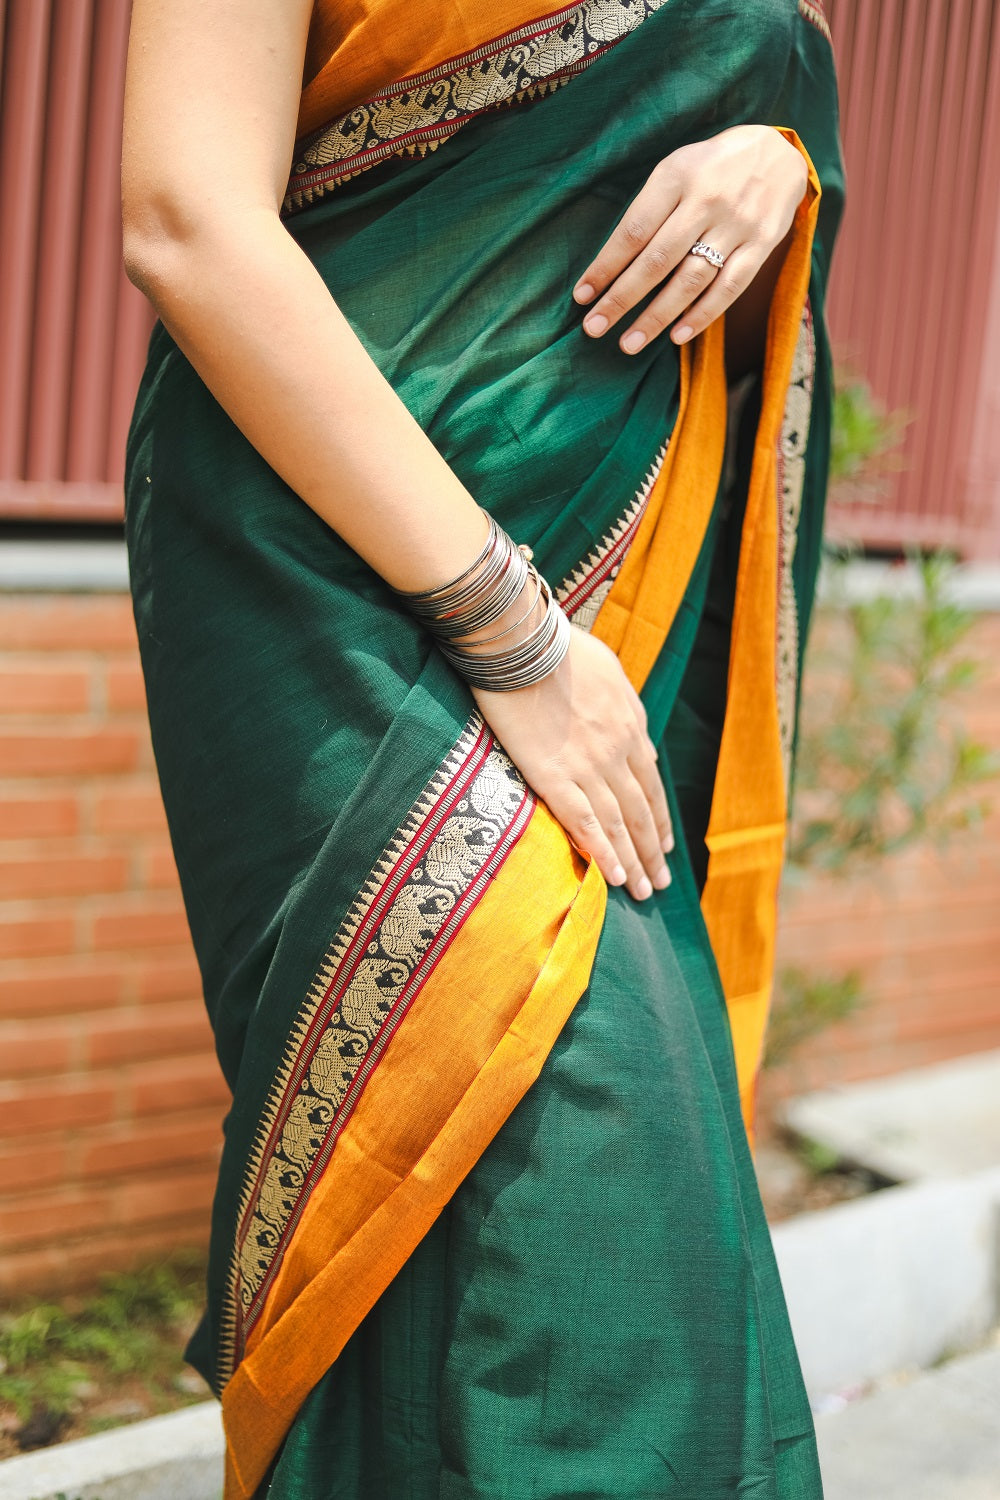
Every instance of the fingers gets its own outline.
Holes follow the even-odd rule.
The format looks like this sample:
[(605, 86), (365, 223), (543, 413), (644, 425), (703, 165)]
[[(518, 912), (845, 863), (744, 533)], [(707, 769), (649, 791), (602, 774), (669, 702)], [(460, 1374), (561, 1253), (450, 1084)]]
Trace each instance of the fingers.
[[(764, 260), (763, 251), (735, 240), (734, 232), (717, 227), (699, 233), (684, 228), (682, 251), (675, 238), (668, 252), (666, 230), (613, 284), (584, 320), (584, 330), (596, 338), (638, 304), (657, 284), (664, 282), (661, 290), (621, 334), (618, 342), (624, 353), (635, 354), (685, 313), (698, 308), (697, 325), (674, 341), (684, 342), (722, 313), (746, 287)], [(689, 248), (701, 238), (724, 256), (726, 265), (721, 271), (703, 256), (692, 256)], [(669, 274), (653, 275), (657, 269), (668, 265), (673, 255), (678, 255)], [(692, 321), (685, 316), (685, 331)]]
[(655, 298), (645, 313), (658, 327), (658, 331), (683, 314), (683, 319), (672, 329), (671, 338), (677, 344), (685, 343), (701, 332), (739, 298), (757, 274), (765, 258), (745, 246), (728, 257), (725, 266), (716, 273), (712, 281), (699, 297), (675, 313), (665, 291), (663, 295), (664, 307), (658, 306), (662, 298)]
[(730, 307), (758, 273), (766, 257), (745, 244), (732, 251), (718, 232), (713, 236), (705, 236), (706, 241), (727, 258), (721, 271), (696, 255), (689, 255), (683, 266), (694, 261), (695, 266), (707, 266), (711, 274), (694, 297), (690, 295), (695, 279), (680, 269), (662, 290), (642, 312), (633, 327), (643, 333), (643, 345), (676, 323), (670, 336), (676, 344), (686, 344)]
[[(670, 277), (660, 293), (652, 299), (618, 341), (623, 352), (634, 354), (659, 335), (695, 303), (702, 303), (724, 274), (702, 256), (693, 256), (688, 252), (678, 268)], [(707, 241), (727, 258), (731, 252), (720, 234)], [(735, 294), (722, 300), (719, 313), (732, 301)], [(684, 342), (683, 338), (674, 341)]]
[[(584, 319), (584, 330), (595, 338), (615, 325), (652, 291), (666, 281), (678, 305), (678, 312), (702, 295), (710, 285), (717, 272), (705, 259), (690, 256), (689, 251), (698, 236), (692, 231), (671, 225), (665, 227), (611, 285)], [(620, 341), (625, 352), (636, 353), (651, 335), (647, 319), (639, 318), (625, 332)]]
[(650, 754), (641, 758), (630, 758), (629, 765), (650, 811), (660, 852), (669, 853), (675, 844), (672, 822), (664, 788), (659, 772), (657, 755), (654, 747), (650, 744)]
[(549, 809), (577, 846), (591, 856), (609, 885), (622, 886), (628, 878), (628, 871), (588, 796), (580, 786), (570, 782), (547, 789), (540, 786), (536, 788), (544, 797)]
[[(550, 788), (545, 795), (549, 807), (577, 845), (592, 856), (610, 885), (626, 884), (631, 895), (639, 900), (647, 899), (654, 889), (664, 889), (672, 880), (663, 853), (674, 845), (662, 784), (654, 770), (660, 800), (651, 795), (652, 791), (626, 764), (615, 776), (613, 785), (602, 779)], [(648, 769), (642, 774), (649, 781)]]
[(631, 774), (627, 772), (612, 787), (606, 782), (593, 784), (585, 788), (589, 800), (626, 873), (628, 891), (637, 900), (648, 899), (654, 887), (661, 890), (671, 882), (647, 801)]
[(654, 171), (594, 260), (581, 275), (573, 294), (578, 303), (586, 303), (603, 292), (609, 285), (648, 245), (680, 203), (681, 197), (681, 182), (664, 160)]

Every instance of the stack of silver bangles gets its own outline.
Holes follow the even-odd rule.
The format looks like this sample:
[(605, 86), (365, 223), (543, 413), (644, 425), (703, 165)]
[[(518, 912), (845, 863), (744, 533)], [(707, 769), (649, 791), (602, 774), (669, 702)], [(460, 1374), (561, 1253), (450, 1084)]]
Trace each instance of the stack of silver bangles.
[[(536, 683), (554, 671), (565, 657), (571, 641), (569, 620), (554, 597), (551, 587), (535, 568), (530, 548), (518, 546), (490, 515), (488, 538), (480, 555), (457, 578), (435, 588), (417, 592), (393, 590), (435, 638), (441, 652), (471, 686), (490, 691), (512, 691)], [(531, 599), (526, 610), (511, 624), (495, 634), (464, 642), (459, 639), (492, 625), (530, 584)], [(514, 631), (529, 618), (540, 598), (545, 604), (544, 616), (515, 647), (480, 650)]]

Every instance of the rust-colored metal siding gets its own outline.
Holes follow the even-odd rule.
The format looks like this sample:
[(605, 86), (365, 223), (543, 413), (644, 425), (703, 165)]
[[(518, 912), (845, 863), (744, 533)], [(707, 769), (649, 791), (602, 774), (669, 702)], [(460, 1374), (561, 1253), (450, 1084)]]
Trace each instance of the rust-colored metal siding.
[(144, 299), (127, 281), (121, 267), (119, 172), (123, 80), (130, 4), (125, 0), (0, 0), (2, 55), (0, 134), (0, 515), (105, 519), (120, 516), (125, 432), (153, 317)]
[(831, 289), (830, 320), (836, 350), (866, 376), (880, 400), (910, 416), (900, 474), (890, 477), (879, 500), (831, 508), (834, 524), (871, 544), (894, 546), (904, 541), (956, 547), (967, 555), (1000, 556), (1000, 266), (996, 235), (1000, 193), (1000, 9), (993, 0), (827, 0), (840, 78), (843, 139), (848, 173), (848, 206)]
[[(837, 351), (854, 363), (886, 404), (911, 414), (902, 473), (889, 479), (879, 500), (831, 509), (835, 523), (873, 545), (895, 546), (905, 540), (956, 546), (967, 554), (1000, 556), (1000, 265), (996, 234), (1000, 207), (1000, 9), (993, 0), (827, 0), (840, 72), (849, 205), (834, 273), (830, 314)], [(121, 272), (118, 195), (121, 107), (129, 0), (0, 0), (2, 112), (0, 116), (0, 515), (115, 517), (120, 514), (124, 436), (152, 319), (148, 307)]]

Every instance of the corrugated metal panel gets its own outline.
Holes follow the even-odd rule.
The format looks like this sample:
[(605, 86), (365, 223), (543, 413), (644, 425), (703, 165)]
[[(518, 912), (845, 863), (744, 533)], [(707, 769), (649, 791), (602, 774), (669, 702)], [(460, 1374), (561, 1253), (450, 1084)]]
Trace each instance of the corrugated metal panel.
[(112, 518), (120, 515), (124, 435), (153, 317), (144, 300), (127, 282), (122, 271), (119, 214), (120, 131), (129, 0), (8, 0), (0, 10), (2, 61), (0, 132), (0, 515)]
[(1000, 195), (1000, 15), (993, 0), (827, 0), (841, 82), (842, 123), (849, 182), (849, 204), (831, 290), (830, 319), (836, 350), (856, 366), (887, 406), (910, 415), (901, 474), (892, 477), (878, 501), (830, 508), (834, 524), (873, 545), (895, 546), (904, 540), (957, 547), (968, 555), (998, 555), (1000, 543), (1000, 429), (984, 432), (979, 410), (1000, 382), (1000, 374), (987, 332), (987, 313), (1000, 271), (995, 235)]
[[(994, 0), (827, 0), (840, 70), (850, 196), (830, 301), (836, 348), (851, 358), (887, 405), (911, 413), (902, 472), (878, 502), (842, 508), (833, 518), (871, 544), (893, 546), (906, 539), (955, 545), (972, 554), (1000, 555), (1000, 261), (995, 244), (1000, 195), (1000, 16)], [(0, 0), (2, 58), (0, 132), (0, 514), (109, 517), (120, 515), (124, 437), (152, 315), (121, 271), (117, 197), (121, 107), (129, 0)]]

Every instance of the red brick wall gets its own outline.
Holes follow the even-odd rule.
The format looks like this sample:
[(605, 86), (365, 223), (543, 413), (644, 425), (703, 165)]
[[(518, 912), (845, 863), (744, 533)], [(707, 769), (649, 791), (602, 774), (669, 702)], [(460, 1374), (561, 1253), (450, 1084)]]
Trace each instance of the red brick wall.
[[(0, 1291), (91, 1279), (101, 1269), (150, 1258), (168, 1245), (204, 1243), (225, 1096), (203, 1011), (152, 765), (129, 599), (114, 595), (0, 595)], [(885, 866), (875, 878), (786, 892), (781, 959), (835, 971), (861, 965), (874, 1002), (864, 1013), (813, 1042), (791, 1069), (766, 1081), (765, 1100), (792, 1087), (883, 1072), (1000, 1043), (1000, 820), (997, 815), (986, 831), (955, 846), (943, 860), (925, 854)], [(973, 705), (972, 728), (1000, 748), (1000, 665)], [(1000, 664), (1000, 617), (989, 615), (977, 625), (976, 640), (985, 657)]]
[[(982, 827), (952, 837), (941, 852), (926, 846), (884, 861), (877, 869), (846, 881), (828, 877), (797, 889), (785, 881), (778, 961), (814, 972), (841, 973), (856, 968), (868, 1003), (849, 1020), (828, 1029), (801, 1049), (785, 1068), (763, 1080), (764, 1106), (788, 1093), (920, 1066), (963, 1054), (1000, 1047), (1000, 779), (983, 790), (991, 812)], [(981, 659), (982, 676), (978, 687), (960, 700), (966, 725), (974, 736), (1000, 753), (1000, 614), (981, 615), (970, 638), (969, 653)]]
[(0, 1289), (90, 1278), (101, 1268), (151, 1256), (163, 1246), (200, 1243), (205, 1232), (226, 1093), (212, 1051), (152, 762), (129, 598), (116, 595), (0, 596)]

